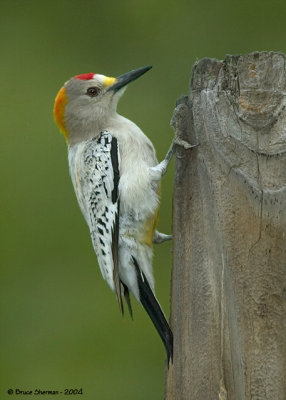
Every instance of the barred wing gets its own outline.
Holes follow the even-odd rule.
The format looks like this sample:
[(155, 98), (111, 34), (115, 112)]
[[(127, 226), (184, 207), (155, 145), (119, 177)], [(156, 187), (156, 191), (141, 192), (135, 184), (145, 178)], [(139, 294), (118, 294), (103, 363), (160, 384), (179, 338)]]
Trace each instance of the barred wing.
[(82, 202), (83, 200), (82, 208), (90, 228), (92, 241), (97, 257), (101, 272), (104, 278), (115, 292), (120, 306), (121, 312), (123, 312), (121, 293), (121, 288), (118, 267), (118, 248), (119, 226), (119, 201), (118, 188), (120, 176), (119, 175), (119, 156), (117, 139), (108, 132), (104, 130), (99, 137), (93, 139), (87, 143), (83, 152), (83, 157), (81, 161), (84, 163), (82, 170), (85, 173), (81, 176)]

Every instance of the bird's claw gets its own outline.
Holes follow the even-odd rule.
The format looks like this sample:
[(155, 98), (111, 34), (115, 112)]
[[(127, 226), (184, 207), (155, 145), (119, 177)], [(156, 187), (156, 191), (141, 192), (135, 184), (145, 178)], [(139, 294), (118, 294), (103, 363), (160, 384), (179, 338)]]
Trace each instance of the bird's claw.
[(172, 235), (167, 235), (160, 232), (156, 230), (154, 233), (153, 242), (155, 244), (159, 244), (169, 240), (172, 240)]
[(182, 139), (176, 138), (175, 138), (173, 142), (174, 145), (178, 145), (184, 148), (185, 149), (190, 149), (198, 146), (200, 144), (195, 144), (193, 145), (186, 141)]

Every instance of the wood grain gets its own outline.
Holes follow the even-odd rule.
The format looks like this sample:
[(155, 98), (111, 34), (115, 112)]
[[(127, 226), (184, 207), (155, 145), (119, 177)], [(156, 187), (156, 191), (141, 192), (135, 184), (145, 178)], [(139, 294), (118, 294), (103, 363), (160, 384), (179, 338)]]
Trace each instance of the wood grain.
[(203, 59), (193, 67), (189, 96), (179, 99), (172, 121), (177, 138), (199, 145), (191, 150), (178, 145), (175, 150), (176, 159), (173, 216), (174, 252), (172, 287), (171, 323), (174, 334), (174, 365), (167, 371), (166, 400), (261, 399), (286, 400), (286, 110), (286, 90), (285, 55), (281, 53), (267, 52), (255, 53), (239, 56), (227, 56), (225, 60)]

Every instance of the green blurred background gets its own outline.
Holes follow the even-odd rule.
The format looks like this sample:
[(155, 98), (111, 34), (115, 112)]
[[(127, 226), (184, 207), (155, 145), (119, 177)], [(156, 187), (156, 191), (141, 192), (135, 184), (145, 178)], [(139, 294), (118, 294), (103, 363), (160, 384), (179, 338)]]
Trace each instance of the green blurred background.
[[(9, 388), (27, 390), (63, 390), (67, 388), (83, 388), (84, 395), (71, 397), (96, 400), (163, 399), (164, 388), (165, 352), (157, 333), (143, 310), (133, 300), (134, 322), (127, 315), (122, 319), (114, 296), (101, 277), (90, 241), (87, 227), (78, 207), (68, 173), (66, 147), (64, 139), (54, 124), (52, 113), (54, 97), (65, 80), (74, 75), (91, 71), (115, 76), (141, 66), (152, 64), (155, 68), (129, 87), (119, 106), (119, 112), (133, 120), (146, 132), (155, 145), (159, 159), (163, 158), (170, 144), (173, 133), (169, 124), (176, 98), (187, 92), (191, 67), (196, 60), (205, 57), (224, 58), (225, 54), (243, 53), (255, 50), (286, 50), (286, 3), (282, 1), (249, 0), (231, 1), (198, 0), (150, 1), (28, 0), (0, 0), (1, 148), (0, 166), (1, 176), (1, 270), (0, 399), (12, 399), (20, 397), (6, 394)], [(172, 255), (170, 242), (155, 248), (154, 265), (157, 294), (168, 316)], [(163, 182), (160, 230), (167, 232), (171, 230), (173, 171), (173, 165)], [(63, 396), (41, 396), (47, 400), (67, 398)]]

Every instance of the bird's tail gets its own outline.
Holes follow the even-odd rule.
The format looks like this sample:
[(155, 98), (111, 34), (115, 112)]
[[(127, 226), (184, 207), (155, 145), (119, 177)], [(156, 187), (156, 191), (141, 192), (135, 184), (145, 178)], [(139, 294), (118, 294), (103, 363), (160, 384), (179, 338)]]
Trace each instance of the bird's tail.
[(169, 363), (170, 357), (173, 361), (173, 335), (169, 325), (161, 308), (147, 280), (145, 275), (139, 267), (137, 260), (132, 256), (136, 272), (139, 290), (139, 298), (141, 303), (151, 319), (162, 340), (164, 345), (166, 349), (168, 361)]

